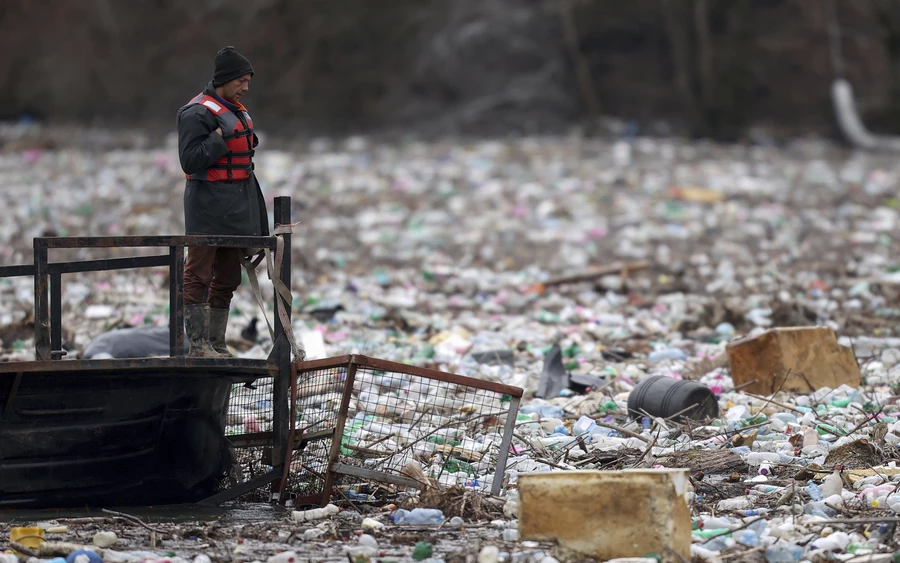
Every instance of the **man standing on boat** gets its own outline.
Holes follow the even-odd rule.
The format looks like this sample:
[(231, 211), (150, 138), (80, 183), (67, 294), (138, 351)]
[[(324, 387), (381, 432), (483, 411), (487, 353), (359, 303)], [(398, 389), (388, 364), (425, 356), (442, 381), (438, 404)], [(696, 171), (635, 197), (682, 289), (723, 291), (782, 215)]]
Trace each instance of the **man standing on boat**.
[[(186, 235), (224, 235), (269, 236), (265, 203), (253, 170), (253, 154), (258, 142), (249, 113), (240, 101), (247, 91), (254, 72), (250, 62), (229, 45), (216, 54), (214, 76), (202, 92), (177, 111), (178, 147), (181, 166), (187, 178), (184, 196), (185, 230)], [(185, 330), (190, 346), (190, 355), (202, 357), (231, 357), (225, 344), (225, 334), (232, 295), (241, 282), (241, 248), (189, 247), (184, 273), (184, 304)]]

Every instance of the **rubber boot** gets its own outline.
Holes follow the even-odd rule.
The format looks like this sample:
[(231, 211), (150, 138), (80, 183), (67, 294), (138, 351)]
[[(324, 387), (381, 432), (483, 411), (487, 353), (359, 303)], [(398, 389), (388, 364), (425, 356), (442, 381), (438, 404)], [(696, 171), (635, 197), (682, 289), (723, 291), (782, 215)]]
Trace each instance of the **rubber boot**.
[(215, 351), (223, 357), (234, 357), (228, 350), (225, 341), (225, 337), (229, 313), (229, 309), (210, 308), (209, 313), (209, 340), (210, 344)]
[(212, 347), (209, 342), (209, 335), (208, 331), (209, 323), (209, 306), (206, 302), (199, 304), (184, 305), (185, 332), (190, 346), (188, 355), (192, 357), (215, 358), (221, 357)]

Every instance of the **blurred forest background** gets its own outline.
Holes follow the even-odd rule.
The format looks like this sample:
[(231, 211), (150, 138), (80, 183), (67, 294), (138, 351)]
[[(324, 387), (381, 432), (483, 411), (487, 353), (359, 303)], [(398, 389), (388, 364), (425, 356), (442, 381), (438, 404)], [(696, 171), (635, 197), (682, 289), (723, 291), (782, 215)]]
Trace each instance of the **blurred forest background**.
[[(247, 103), (263, 130), (288, 134), (417, 130), (426, 134), (492, 134), (563, 131), (575, 124), (596, 125), (600, 116), (619, 117), (631, 130), (661, 134), (679, 132), (725, 140), (741, 139), (761, 126), (770, 135), (837, 134), (830, 98), (832, 76), (824, 4), (817, 0), (197, 0), (5, 0), (0, 3), (0, 119), (33, 116), (42, 120), (171, 129), (176, 109), (197, 93), (212, 75), (214, 54), (222, 45), (233, 45), (249, 58), (257, 71)], [(900, 0), (837, 0), (848, 78), (855, 89), (863, 118), (872, 130), (900, 132)]]

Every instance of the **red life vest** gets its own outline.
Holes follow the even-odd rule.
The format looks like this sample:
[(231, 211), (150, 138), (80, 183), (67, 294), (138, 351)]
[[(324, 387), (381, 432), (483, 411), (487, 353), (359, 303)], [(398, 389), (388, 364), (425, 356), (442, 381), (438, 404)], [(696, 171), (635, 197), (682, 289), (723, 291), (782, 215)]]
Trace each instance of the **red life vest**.
[(223, 133), (223, 138), (230, 151), (207, 170), (194, 174), (186, 175), (188, 179), (214, 182), (219, 181), (226, 182), (247, 180), (250, 176), (253, 169), (252, 158), (254, 154), (254, 144), (256, 139), (250, 115), (242, 105), (238, 104), (240, 112), (232, 112), (211, 96), (201, 93), (190, 101), (185, 107), (197, 104), (205, 106), (215, 117)]

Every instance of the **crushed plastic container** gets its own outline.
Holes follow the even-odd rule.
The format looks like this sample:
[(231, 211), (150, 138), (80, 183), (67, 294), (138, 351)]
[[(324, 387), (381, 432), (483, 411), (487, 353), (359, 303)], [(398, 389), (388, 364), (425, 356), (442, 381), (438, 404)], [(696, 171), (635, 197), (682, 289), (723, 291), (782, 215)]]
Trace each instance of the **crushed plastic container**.
[(37, 550), (43, 542), (45, 533), (43, 528), (35, 527), (11, 527), (9, 536), (10, 542), (16, 542), (24, 547)]

